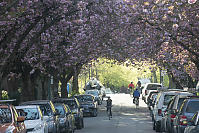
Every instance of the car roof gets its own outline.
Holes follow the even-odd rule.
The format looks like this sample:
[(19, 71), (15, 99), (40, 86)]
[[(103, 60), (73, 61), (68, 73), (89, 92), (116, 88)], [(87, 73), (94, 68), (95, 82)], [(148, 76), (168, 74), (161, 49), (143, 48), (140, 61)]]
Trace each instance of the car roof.
[(40, 106), (36, 105), (22, 105), (20, 106), (15, 106), (16, 109), (29, 108), (38, 108)]
[(36, 100), (34, 101), (30, 101), (24, 102), (19, 105), (21, 105), (34, 104), (46, 104), (50, 102), (50, 100)]
[(146, 83), (145, 85), (151, 84), (154, 85), (163, 85), (159, 83)]

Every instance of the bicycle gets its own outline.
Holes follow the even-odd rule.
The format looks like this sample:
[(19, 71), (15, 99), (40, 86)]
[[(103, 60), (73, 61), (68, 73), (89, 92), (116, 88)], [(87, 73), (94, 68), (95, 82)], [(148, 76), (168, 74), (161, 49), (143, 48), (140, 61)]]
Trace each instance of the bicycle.
[(135, 98), (135, 103), (137, 109), (139, 106), (139, 98)]
[(112, 116), (111, 115), (111, 107), (113, 106), (106, 106), (107, 108), (107, 114), (109, 121)]

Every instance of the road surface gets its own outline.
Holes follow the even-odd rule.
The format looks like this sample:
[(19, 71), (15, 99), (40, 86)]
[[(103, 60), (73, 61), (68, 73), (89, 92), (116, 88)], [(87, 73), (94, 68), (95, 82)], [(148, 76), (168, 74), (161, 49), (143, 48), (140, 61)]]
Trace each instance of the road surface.
[(150, 115), (149, 117), (149, 112), (146, 107), (146, 105), (140, 98), (140, 105), (139, 109), (136, 109), (134, 105), (132, 103), (132, 99), (129, 94), (113, 94), (112, 93), (111, 98), (113, 102), (113, 107), (112, 109), (113, 117), (110, 121), (106, 115), (105, 100), (102, 105), (99, 106), (99, 112), (97, 117), (84, 117), (84, 122), (85, 128), (84, 128), (80, 130), (76, 130), (75, 133), (155, 133), (155, 132), (152, 128), (152, 123)]

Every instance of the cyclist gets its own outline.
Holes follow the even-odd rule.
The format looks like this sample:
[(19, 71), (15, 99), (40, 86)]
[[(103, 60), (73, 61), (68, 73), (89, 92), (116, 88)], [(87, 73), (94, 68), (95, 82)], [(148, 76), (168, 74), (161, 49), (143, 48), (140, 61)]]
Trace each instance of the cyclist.
[(111, 111), (109, 112), (110, 114), (111, 119), (112, 117), (112, 113), (111, 109), (112, 105), (112, 100), (110, 98), (109, 96), (107, 100), (106, 99), (107, 104), (106, 108), (107, 106), (107, 111)]
[(135, 103), (135, 99), (137, 98), (139, 102), (140, 93), (138, 89), (138, 86), (135, 91), (133, 93), (133, 103)]
[(132, 91), (135, 87), (132, 81), (128, 86), (128, 88), (131, 94)]

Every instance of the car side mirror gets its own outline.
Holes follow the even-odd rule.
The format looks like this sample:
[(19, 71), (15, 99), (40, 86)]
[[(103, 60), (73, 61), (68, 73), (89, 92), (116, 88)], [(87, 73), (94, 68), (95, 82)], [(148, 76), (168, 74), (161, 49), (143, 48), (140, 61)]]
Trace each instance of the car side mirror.
[(18, 122), (24, 122), (25, 121), (25, 117), (21, 116), (18, 116), (17, 121)]

